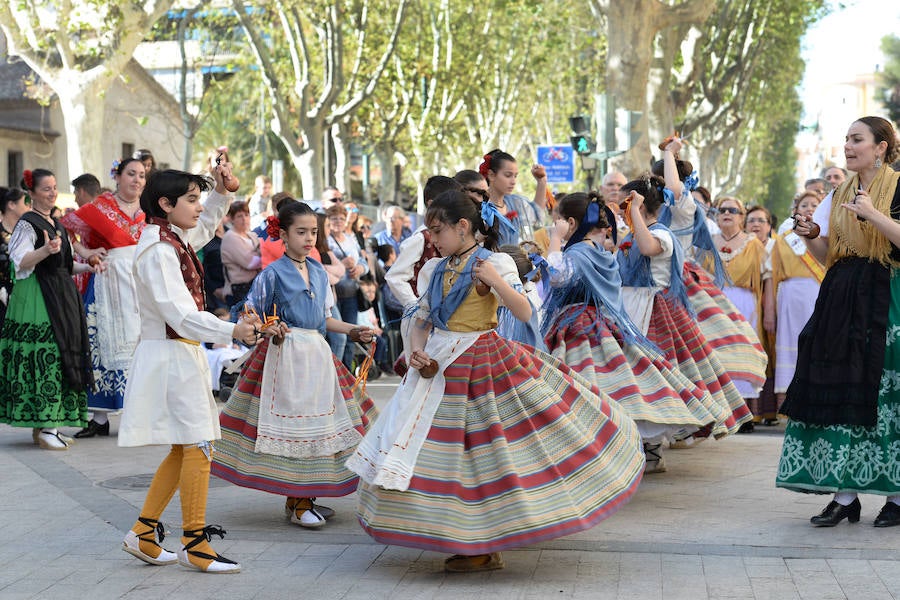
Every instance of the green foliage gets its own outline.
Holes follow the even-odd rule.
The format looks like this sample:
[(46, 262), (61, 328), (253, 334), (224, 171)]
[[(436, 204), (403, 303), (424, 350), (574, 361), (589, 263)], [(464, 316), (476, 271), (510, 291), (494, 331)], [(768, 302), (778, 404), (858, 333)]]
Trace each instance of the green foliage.
[(783, 215), (796, 190), (793, 173), (796, 160), (794, 146), (801, 106), (796, 88), (801, 80), (805, 66), (800, 53), (800, 41), (806, 30), (824, 11), (824, 0), (725, 0), (718, 3), (716, 10), (701, 30), (701, 37), (694, 53), (693, 70), (675, 93), (676, 123), (684, 118), (686, 130), (698, 148), (714, 161), (717, 172), (726, 174), (719, 178), (722, 189), (713, 191), (734, 193), (749, 203), (763, 204), (775, 212)]
[(881, 39), (881, 48), (886, 58), (883, 71), (879, 75), (879, 92), (882, 96), (889, 118), (896, 123), (900, 122), (900, 37), (893, 35), (888, 35)]

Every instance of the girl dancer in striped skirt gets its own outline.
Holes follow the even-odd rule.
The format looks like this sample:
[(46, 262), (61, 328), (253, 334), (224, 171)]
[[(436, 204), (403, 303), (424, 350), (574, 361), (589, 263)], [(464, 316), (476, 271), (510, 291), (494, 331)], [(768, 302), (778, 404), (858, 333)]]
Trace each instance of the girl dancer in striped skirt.
[(512, 288), (519, 278), (511, 257), (477, 246), (475, 232), (484, 233), (486, 247), (496, 247), (496, 229), (486, 227), (482, 213), (490, 220), (491, 205), (476, 202), (459, 191), (447, 191), (434, 200), (425, 217), (434, 242), (445, 259), (431, 259), (420, 272), (418, 289), (426, 291), (420, 300), (409, 353), (410, 368), (387, 408), (346, 464), (361, 475), (359, 517), (363, 528), (379, 542), (452, 553), (445, 566), (448, 571), (478, 571), (503, 567), (499, 551), (584, 530), (612, 514), (631, 497), (642, 475), (643, 459), (638, 429), (619, 406), (547, 354), (497, 336), (497, 304), (502, 301), (516, 317), (526, 322), (531, 315), (527, 299)]
[(728, 415), (726, 419), (715, 424), (711, 432), (717, 436), (736, 432), (742, 422), (751, 420), (752, 416), (715, 352), (711, 349), (688, 309), (689, 304), (682, 275), (684, 258), (681, 246), (671, 231), (656, 220), (663, 202), (664, 181), (654, 175), (627, 183), (622, 189), (627, 198), (627, 210), (633, 224), (633, 232), (627, 236), (617, 257), (624, 287), (623, 292), (629, 314), (642, 331), (686, 377), (699, 387), (707, 389)]
[[(643, 439), (646, 456), (646, 473), (666, 471), (660, 452), (661, 442), (687, 436), (700, 428), (723, 420), (728, 416), (705, 389), (698, 388), (679, 372), (639, 331), (628, 316), (622, 303), (620, 274), (615, 257), (604, 248), (605, 232), (614, 218), (599, 196), (576, 192), (563, 198), (558, 207), (559, 217), (551, 234), (549, 262), (552, 266), (550, 281), (552, 291), (545, 306), (547, 313), (544, 324), (547, 342), (553, 354), (618, 402), (638, 425)], [(560, 252), (561, 238), (566, 241), (564, 252)]]
[(318, 224), (314, 213), (305, 203), (291, 202), (281, 208), (278, 217), (280, 236), (285, 243), (285, 254), (256, 277), (247, 301), (260, 315), (275, 315), (279, 322), (269, 328), (275, 337), (256, 346), (221, 415), (222, 440), (217, 443), (212, 472), (219, 477), (242, 486), (286, 496), (285, 513), (300, 527), (317, 528), (333, 515), (332, 509), (314, 504), (315, 496), (340, 497), (355, 492), (359, 479), (343, 465), (376, 415), (373, 401), (359, 390), (352, 390), (354, 380), (340, 361), (333, 355), (324, 336), (325, 330), (348, 334), (353, 341), (371, 342), (372, 330), (330, 318), (333, 299), (324, 267), (307, 256), (315, 244)]
[(670, 229), (681, 246), (685, 257), (682, 276), (688, 299), (700, 329), (711, 348), (715, 350), (721, 363), (738, 388), (759, 389), (765, 384), (767, 358), (754, 329), (721, 289), (725, 282), (725, 269), (708, 229), (704, 210), (692, 194), (699, 181), (691, 163), (677, 158), (684, 142), (677, 136), (673, 136), (659, 145), (664, 158), (653, 165), (653, 174), (665, 178), (666, 200), (658, 215), (658, 222)]

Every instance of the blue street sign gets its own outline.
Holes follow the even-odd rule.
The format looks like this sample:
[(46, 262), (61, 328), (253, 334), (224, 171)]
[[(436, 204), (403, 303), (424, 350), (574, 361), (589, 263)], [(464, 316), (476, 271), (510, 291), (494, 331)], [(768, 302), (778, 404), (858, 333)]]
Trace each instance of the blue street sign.
[(541, 145), (537, 146), (537, 162), (545, 168), (547, 175), (547, 181), (552, 184), (565, 183), (573, 183), (575, 180), (575, 153), (570, 143), (563, 145)]

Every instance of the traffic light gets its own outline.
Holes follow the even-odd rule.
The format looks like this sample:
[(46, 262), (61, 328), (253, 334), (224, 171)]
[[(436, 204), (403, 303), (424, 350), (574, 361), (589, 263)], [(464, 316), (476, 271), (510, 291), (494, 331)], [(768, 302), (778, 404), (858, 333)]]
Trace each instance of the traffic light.
[(596, 143), (593, 139), (590, 132), (590, 117), (586, 115), (574, 115), (569, 118), (570, 126), (574, 134), (570, 138), (572, 148), (580, 155), (586, 155), (596, 151)]

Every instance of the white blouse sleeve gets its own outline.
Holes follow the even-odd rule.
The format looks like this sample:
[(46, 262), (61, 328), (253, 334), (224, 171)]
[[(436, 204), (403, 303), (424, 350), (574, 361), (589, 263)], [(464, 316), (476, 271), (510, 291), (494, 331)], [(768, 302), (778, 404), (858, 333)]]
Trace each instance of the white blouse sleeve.
[(213, 189), (208, 194), (197, 226), (186, 231), (183, 237), (184, 241), (196, 249), (204, 246), (214, 237), (218, 225), (223, 219), (232, 199), (232, 194), (220, 194)]
[(181, 266), (174, 248), (164, 243), (157, 243), (152, 246), (140, 257), (135, 266), (136, 274), (149, 289), (152, 296), (152, 301), (171, 328), (184, 338), (201, 342), (231, 344), (234, 324), (220, 319), (210, 312), (198, 310), (181, 274)]
[(417, 298), (409, 282), (413, 278), (415, 264), (421, 257), (424, 250), (424, 237), (421, 233), (417, 232), (401, 243), (399, 255), (386, 273), (385, 280), (391, 291), (400, 303), (407, 308), (415, 304)]
[(818, 206), (815, 211), (812, 219), (820, 228), (820, 237), (828, 237), (829, 233), (829, 222), (832, 209), (833, 191), (826, 196), (826, 197)]
[(559, 286), (567, 282), (571, 279), (573, 274), (571, 268), (562, 251), (555, 251), (549, 253), (546, 259), (549, 266), (550, 278), (549, 284), (554, 287)]
[(19, 220), (13, 230), (8, 247), (9, 257), (15, 266), (15, 276), (17, 280), (25, 279), (33, 273), (34, 267), (27, 270), (21, 270), (19, 266), (25, 255), (34, 250), (37, 240), (37, 235), (32, 225), (24, 220)]
[(334, 295), (332, 290), (332, 286), (328, 285), (326, 288), (324, 304), (324, 314), (326, 319), (332, 315), (332, 310), (335, 305)]
[[(507, 254), (500, 252), (496, 252), (487, 259), (494, 267), (503, 280), (515, 289), (519, 290), (522, 294), (522, 283), (515, 262), (512, 257)], [(491, 291), (498, 300), (500, 305), (504, 305), (503, 301), (496, 289), (491, 288)]]

